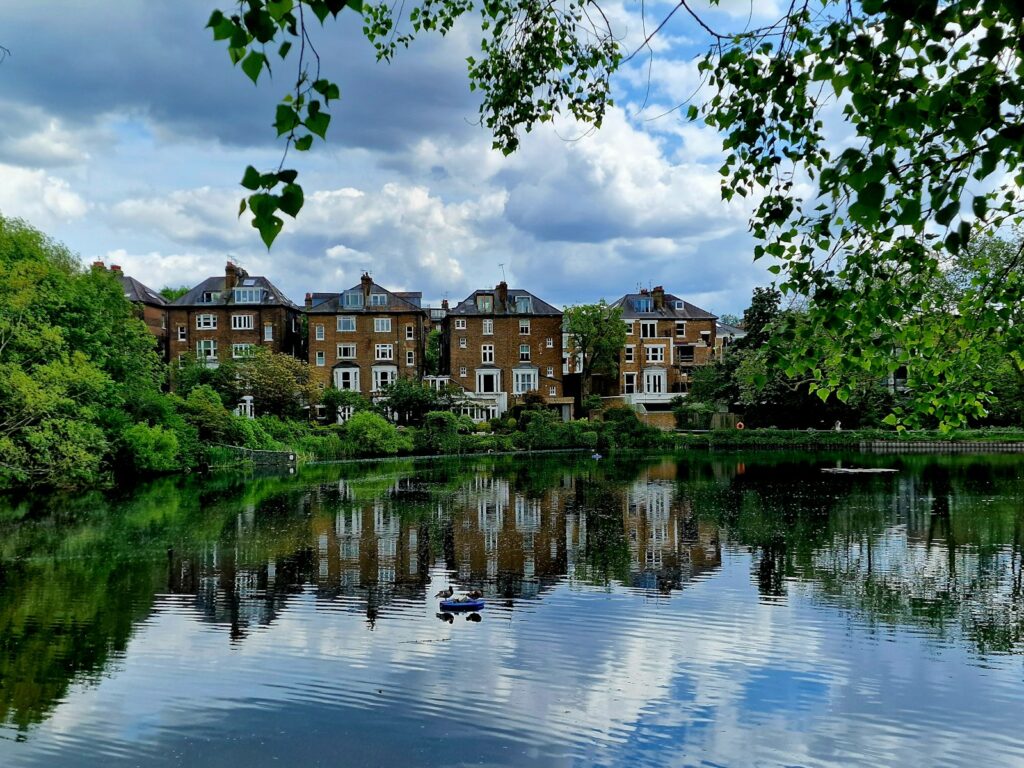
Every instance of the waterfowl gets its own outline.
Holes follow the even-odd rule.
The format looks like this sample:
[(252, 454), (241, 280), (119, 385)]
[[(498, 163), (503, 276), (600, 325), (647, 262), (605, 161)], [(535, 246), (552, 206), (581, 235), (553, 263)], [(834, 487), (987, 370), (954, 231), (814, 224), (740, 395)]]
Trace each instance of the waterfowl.
[(472, 613), (466, 616), (466, 621), (476, 622), (480, 622), (483, 618), (477, 613)]
[(451, 597), (455, 593), (453, 588), (450, 584), (447, 589), (439, 591), (435, 596), (436, 598), (447, 599)]
[(447, 612), (439, 612), (435, 614), (437, 618), (450, 624), (454, 622), (454, 614)]
[(466, 596), (471, 599), (478, 599), (484, 596), (483, 592), (479, 590), (473, 590), (466, 593)]

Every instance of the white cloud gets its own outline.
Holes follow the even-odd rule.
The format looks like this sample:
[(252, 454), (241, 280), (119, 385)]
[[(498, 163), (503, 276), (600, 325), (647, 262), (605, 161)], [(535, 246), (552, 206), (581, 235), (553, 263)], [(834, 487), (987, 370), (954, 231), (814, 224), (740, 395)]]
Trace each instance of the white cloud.
[(62, 178), (51, 175), (40, 169), (24, 168), (0, 163), (0, 212), (7, 216), (24, 218), (38, 226), (46, 226), (82, 217), (89, 207), (85, 200)]

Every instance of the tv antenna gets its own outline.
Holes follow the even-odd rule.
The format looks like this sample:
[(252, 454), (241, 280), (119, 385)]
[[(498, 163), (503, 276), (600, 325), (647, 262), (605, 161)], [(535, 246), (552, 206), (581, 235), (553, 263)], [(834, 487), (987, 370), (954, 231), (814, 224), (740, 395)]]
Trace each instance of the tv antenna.
[(504, 268), (504, 264), (503, 263), (499, 263), (499, 268), (501, 269), (503, 282), (507, 281)]

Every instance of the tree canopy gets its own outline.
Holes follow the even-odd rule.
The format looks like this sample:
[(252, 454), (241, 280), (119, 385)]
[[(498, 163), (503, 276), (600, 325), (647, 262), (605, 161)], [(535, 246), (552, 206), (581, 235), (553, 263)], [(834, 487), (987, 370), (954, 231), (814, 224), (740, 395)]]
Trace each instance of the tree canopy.
[[(721, 29), (681, 0), (635, 51), (625, 51), (597, 0), (544, 4), (526, 0), (437, 0), (364, 6), (361, 0), (245, 0), (234, 15), (215, 10), (208, 23), (216, 40), (227, 41), (229, 56), (255, 82), (274, 56), (286, 60), (297, 43), (295, 88), (278, 104), (274, 126), (289, 148), (309, 150), (314, 136), (324, 138), (331, 118), (324, 109), (340, 95), (337, 85), (323, 76), (306, 28), (315, 18), (321, 24), (347, 7), (363, 14), (363, 30), (385, 60), (425, 31), (446, 34), (463, 15), (480, 13), (480, 55), (468, 58), (469, 86), (481, 92), (481, 120), (493, 133), (495, 147), (508, 154), (518, 148), (520, 134), (562, 112), (599, 127), (611, 100), (610, 77), (622, 63), (642, 53), (678, 11), (689, 18), (708, 46), (698, 68), (704, 79), (685, 115), (719, 130), (723, 140), (722, 197), (751, 199), (755, 259), (769, 259), (783, 294), (804, 298), (808, 322), (783, 330), (788, 374), (808, 379), (822, 398), (849, 399), (852, 379), (891, 374), (911, 361), (912, 403), (894, 418), (901, 426), (935, 418), (946, 428), (984, 413), (990, 397), (980, 351), (994, 345), (1020, 355), (1022, 326), (1009, 323), (1009, 308), (1021, 302), (1020, 249), (997, 271), (980, 272), (952, 306), (941, 302), (933, 287), (950, 262), (977, 238), (1021, 219), (1024, 76), (1022, 11), (1018, 0), (924, 0), (920, 2), (822, 0), (787, 3), (776, 20), (756, 28)], [(267, 173), (248, 167), (241, 184), (254, 193), (244, 202), (268, 247), (283, 225), (279, 212), (295, 216), (303, 204), (302, 188), (283, 166)], [(840, 144), (829, 136), (837, 124), (852, 134)]]
[(563, 317), (565, 331), (568, 337), (568, 351), (571, 358), (580, 361), (584, 396), (590, 393), (594, 374), (617, 375), (620, 353), (626, 341), (626, 328), (622, 318), (622, 308), (610, 306), (602, 299), (598, 304), (580, 305), (565, 308)]

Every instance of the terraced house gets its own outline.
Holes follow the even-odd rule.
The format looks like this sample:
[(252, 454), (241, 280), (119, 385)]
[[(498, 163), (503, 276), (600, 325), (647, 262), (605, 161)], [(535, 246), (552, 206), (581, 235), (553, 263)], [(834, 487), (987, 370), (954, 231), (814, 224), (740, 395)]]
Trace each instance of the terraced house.
[(168, 306), (170, 360), (175, 361), (191, 355), (210, 366), (228, 359), (246, 357), (257, 347), (264, 347), (274, 352), (300, 356), (302, 352), (300, 309), (265, 277), (249, 275), (244, 269), (229, 261), (226, 265), (224, 276), (209, 277)]
[(378, 285), (368, 274), (364, 274), (359, 284), (340, 293), (311, 293), (306, 295), (309, 362), (314, 375), (321, 385), (373, 395), (401, 376), (419, 378), (422, 371), (423, 351), (427, 314), (421, 307), (421, 294), (417, 292), (392, 292)]
[(572, 400), (563, 396), (562, 363), (562, 312), (526, 290), (509, 288), (504, 281), (491, 290), (477, 290), (449, 311), (445, 319), (450, 381), (465, 391), (468, 401), (463, 411), (478, 421), (499, 416), (531, 392), (538, 392), (566, 418), (570, 417)]
[(619, 390), (625, 401), (655, 409), (668, 407), (669, 401), (678, 394), (688, 392), (692, 368), (714, 361), (716, 316), (674, 295), (666, 293), (662, 286), (651, 289), (625, 295), (612, 305), (622, 308), (627, 330), (627, 339), (620, 358)]

